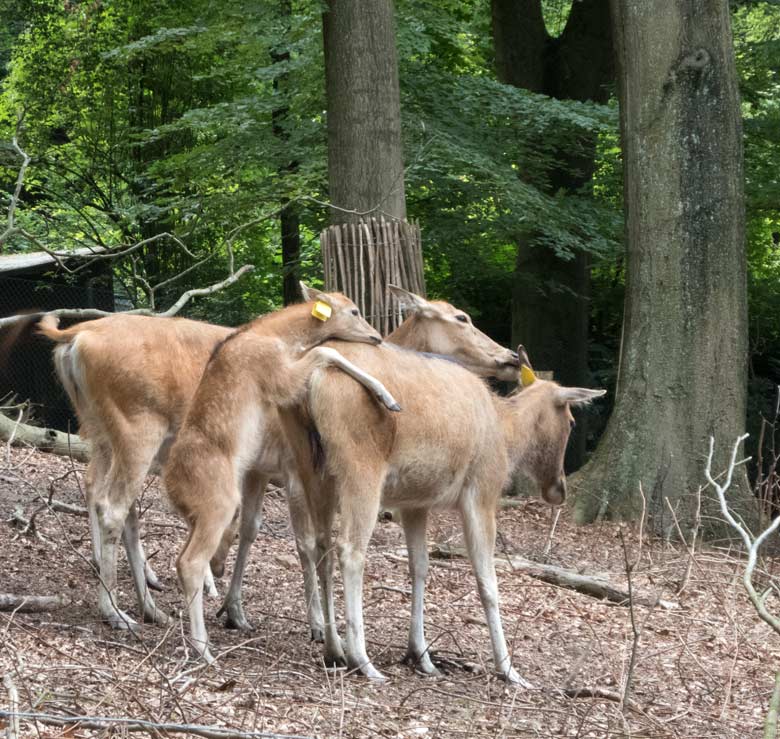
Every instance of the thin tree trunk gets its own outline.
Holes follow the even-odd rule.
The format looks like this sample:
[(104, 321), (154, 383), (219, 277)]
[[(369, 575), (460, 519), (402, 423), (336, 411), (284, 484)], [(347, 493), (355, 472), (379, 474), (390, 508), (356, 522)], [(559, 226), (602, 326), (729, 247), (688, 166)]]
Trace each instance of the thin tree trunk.
[[(296, 207), (290, 204), (289, 197), (283, 196), (280, 201), (283, 208), (280, 215), (280, 225), (282, 256), (283, 286), (283, 302), (285, 306), (300, 301), (299, 277), (300, 243), (299, 216)], [(287, 63), (290, 58), (289, 47), (289, 25), (292, 14), (291, 0), (280, 0), (280, 11), (285, 30), (285, 36), (282, 40), (283, 47), (270, 53), (274, 63)], [(272, 124), (273, 132), (285, 145), (289, 140), (289, 136), (285, 123), (290, 111), (286, 102), (272, 111)], [(298, 170), (298, 161), (291, 160), (279, 166), (279, 174), (284, 185), (284, 179)], [(288, 75), (284, 73), (274, 77), (273, 87), (276, 92), (285, 95)]]
[[(618, 54), (627, 247), (624, 335), (615, 409), (595, 456), (577, 480), (576, 518), (585, 523), (600, 516), (631, 517), (639, 512), (641, 483), (656, 530), (669, 534), (673, 526), (665, 498), (683, 519), (691, 509), (702, 480), (707, 435), (716, 436), (721, 462), (745, 424), (747, 335), (746, 270), (741, 114), (727, 0), (685, 0), (672, 4), (658, 0), (612, 0)], [(702, 515), (714, 514), (714, 504), (704, 495)], [(749, 494), (740, 501), (748, 506)]]

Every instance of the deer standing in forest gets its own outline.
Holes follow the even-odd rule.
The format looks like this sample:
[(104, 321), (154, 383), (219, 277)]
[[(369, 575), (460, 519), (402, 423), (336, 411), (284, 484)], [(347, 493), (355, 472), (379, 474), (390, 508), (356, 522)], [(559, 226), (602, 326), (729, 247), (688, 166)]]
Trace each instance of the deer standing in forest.
[[(233, 535), (229, 524), (240, 502), (241, 518), (239, 552), (224, 607), (232, 623), (244, 619), (241, 601), (241, 583), (249, 547), (256, 535), (264, 485), (260, 483), (279, 470), (285, 470), (288, 492), (301, 488), (276, 417), (280, 409), (273, 394), (267, 394), (257, 382), (264, 382), (265, 372), (255, 370), (258, 349), (252, 336), (235, 335), (216, 350), (205, 370), (164, 470), (164, 483), (172, 501), (191, 523), (191, 534), (176, 563), (189, 612), (192, 643), (205, 659), (211, 660), (202, 607), (202, 586), (208, 563), (219, 573)], [(394, 292), (415, 307), (417, 316), (401, 335), (429, 348), (460, 345), (459, 354), (480, 370), (507, 375), (507, 367), (517, 367), (517, 355), (499, 346), (472, 326), (465, 314), (444, 303), (437, 305), (394, 287)], [(309, 622), (313, 629), (324, 629), (316, 583), (315, 537), (303, 496), (289, 495), (291, 520), (303, 566)], [(460, 341), (455, 341), (446, 326), (449, 321), (456, 325)], [(241, 479), (251, 478), (261, 482), (241, 487)]]
[[(430, 301), (394, 285), (387, 286), (407, 313), (407, 319), (384, 341), (410, 350), (444, 355), (453, 359), (475, 374), (507, 381), (516, 380), (519, 366), (518, 354), (498, 344), (474, 326), (469, 315), (445, 301)], [(228, 627), (250, 630), (251, 626), (244, 613), (241, 590), (249, 553), (261, 523), (263, 494), (267, 477), (259, 476), (256, 484), (245, 487), (246, 494), (242, 500), (239, 545), (228, 590), (219, 613), (225, 613)], [(292, 526), (303, 573), (307, 617), (313, 641), (324, 641), (324, 621), (317, 581), (316, 537), (303, 495), (292, 494), (298, 487), (294, 482), (287, 492)], [(224, 561), (233, 538), (233, 530), (228, 530), (212, 560), (212, 570), (219, 575), (224, 569)], [(281, 436), (281, 427), (274, 432)]]
[[(102, 550), (94, 491), (115, 485), (122, 475), (134, 478), (123, 483), (140, 492), (139, 469), (156, 472), (164, 461), (211, 353), (234, 329), (179, 318), (167, 319), (118, 314), (59, 330), (52, 318), (42, 321), (41, 332), (59, 345), (54, 349), (57, 372), (79, 417), (81, 434), (91, 441), (91, 458), (85, 478), (95, 567), (101, 569)], [(450, 355), (478, 374), (510, 380), (518, 365), (517, 354), (502, 347), (474, 327), (468, 314), (443, 301), (429, 301), (396, 287), (389, 287), (406, 309), (409, 317), (387, 339), (411, 349)], [(226, 613), (228, 626), (250, 629), (241, 603), (241, 584), (250, 548), (260, 527), (262, 499), (267, 477), (255, 477), (244, 482), (246, 506), (241, 509), (240, 542), (233, 574), (221, 611)], [(159, 623), (167, 622), (167, 615), (158, 609), (149, 590), (162, 588), (143, 554), (135, 506), (130, 507), (122, 534), (142, 618)], [(313, 638), (322, 642), (324, 630), (315, 566), (313, 531), (300, 497), (290, 501), (297, 546), (303, 566), (308, 618)], [(115, 628), (128, 628), (134, 621), (117, 607), (115, 600), (102, 598), (99, 604), (101, 616)], [(166, 429), (161, 442), (138, 445), (135, 440), (149, 426), (159, 442), (161, 425)], [(214, 570), (221, 573), (228, 548), (221, 548)], [(115, 583), (115, 553), (105, 582)], [(317, 294), (302, 284), (304, 299), (314, 300)]]
[[(236, 334), (230, 330), (184, 319), (122, 315), (118, 314), (59, 330), (56, 317), (43, 317), (38, 330), (58, 344), (54, 351), (56, 370), (77, 412), (82, 433), (91, 441), (92, 455), (87, 474), (87, 489), (94, 554), (100, 573), (98, 604), (101, 617), (115, 628), (131, 628), (135, 622), (116, 606), (116, 543), (122, 533), (142, 616), (157, 623), (167, 623), (169, 617), (155, 605), (146, 581), (150, 574), (141, 548), (134, 503), (141, 492), (145, 476), (163, 464), (208, 361), (218, 345)], [(293, 353), (304, 352), (330, 338), (379, 344), (382, 337), (362, 318), (353, 302), (341, 294), (320, 292), (301, 285), (308, 302), (266, 315), (242, 328), (237, 332), (282, 338)], [(382, 393), (377, 384), (329, 351), (316, 353), (310, 361), (335, 363), (372, 390)], [(311, 314), (318, 300), (331, 310), (327, 321), (319, 320)], [(249, 477), (247, 485), (257, 482)]]
[[(491, 639), (495, 668), (509, 683), (524, 683), (511, 665), (499, 612), (497, 583), (493, 558), (496, 532), (496, 510), (500, 495), (515, 470), (524, 473), (539, 485), (543, 499), (553, 505), (561, 504), (567, 492), (562, 460), (573, 420), (569, 407), (588, 403), (606, 391), (563, 387), (554, 382), (536, 379), (529, 367), (523, 367), (525, 388), (507, 399), (491, 393), (482, 381), (456, 364), (400, 350), (389, 344), (373, 347), (331, 344), (382, 381), (404, 408), (404, 413), (392, 416), (380, 412), (342, 378), (318, 371), (311, 378), (307, 409), (287, 409), (280, 413), (301, 485), (288, 494), (304, 497), (316, 531), (316, 557), (325, 622), (325, 658), (327, 663), (345, 664), (371, 678), (383, 679), (366, 654), (362, 609), (363, 570), (368, 542), (381, 504), (400, 510), (408, 550), (412, 589), (412, 611), (407, 656), (424, 673), (435, 674), (423, 630), (423, 594), (428, 565), (426, 527), (430, 510), (452, 508), (459, 512)], [(346, 654), (336, 631), (332, 581), (331, 530), (336, 509), (340, 510), (340, 530), (336, 544), (343, 580), (346, 622)], [(316, 429), (317, 448), (312, 449), (312, 433)]]

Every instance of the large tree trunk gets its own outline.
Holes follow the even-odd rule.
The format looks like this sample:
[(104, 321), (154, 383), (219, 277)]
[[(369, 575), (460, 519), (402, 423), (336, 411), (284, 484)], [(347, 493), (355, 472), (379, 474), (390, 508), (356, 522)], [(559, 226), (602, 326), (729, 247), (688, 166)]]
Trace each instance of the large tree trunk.
[[(541, 0), (492, 0), (493, 31), (497, 77), (502, 82), (560, 99), (607, 101), (609, 84), (613, 77), (613, 48), (610, 28), (608, 0), (583, 0), (573, 4), (566, 26), (559, 38), (550, 37), (545, 26)], [(589, 380), (587, 357), (589, 266), (586, 254), (579, 254), (569, 261), (560, 260), (550, 249), (535, 243), (535, 233), (519, 234), (517, 262), (512, 301), (512, 344), (524, 343), (535, 366), (553, 371), (557, 380), (570, 385), (587, 385)], [(556, 157), (559, 164), (551, 174), (550, 191), (577, 191), (592, 179), (595, 140), (583, 142), (588, 155), (574, 159), (563, 150)], [(574, 430), (567, 450), (566, 467), (569, 472), (584, 463), (587, 429), (583, 419)]]
[(333, 209), (331, 219), (334, 224), (357, 220), (355, 212), (377, 216), (381, 213), (401, 220), (406, 216), (397, 54), (392, 0), (330, 0), (323, 16), (327, 101), (329, 193)]
[[(702, 480), (708, 435), (716, 436), (719, 462), (725, 467), (727, 452), (745, 424), (747, 328), (742, 137), (740, 107), (727, 0), (682, 0), (677, 3), (643, 0), (612, 0), (618, 56), (627, 248), (624, 333), (615, 409), (599, 448), (577, 483), (576, 518), (586, 523), (600, 516), (631, 517), (638, 514), (641, 484), (657, 530), (669, 534), (673, 524), (666, 500), (684, 517)], [(714, 513), (705, 493), (703, 514)]]

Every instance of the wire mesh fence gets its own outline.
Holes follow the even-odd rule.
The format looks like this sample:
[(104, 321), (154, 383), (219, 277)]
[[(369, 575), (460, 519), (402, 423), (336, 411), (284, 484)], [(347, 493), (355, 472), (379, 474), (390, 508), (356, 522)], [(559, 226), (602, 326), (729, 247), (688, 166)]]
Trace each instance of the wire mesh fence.
[[(0, 406), (12, 402), (29, 402), (29, 415), (39, 423), (65, 431), (76, 429), (76, 421), (66, 395), (55, 375), (51, 342), (37, 334), (35, 319), (0, 329)], [(110, 284), (110, 278), (103, 274), (84, 275), (76, 282), (46, 274), (23, 276), (11, 276), (0, 273), (0, 318), (9, 316), (62, 308), (95, 308), (113, 312), (116, 303), (113, 291), (107, 288)]]

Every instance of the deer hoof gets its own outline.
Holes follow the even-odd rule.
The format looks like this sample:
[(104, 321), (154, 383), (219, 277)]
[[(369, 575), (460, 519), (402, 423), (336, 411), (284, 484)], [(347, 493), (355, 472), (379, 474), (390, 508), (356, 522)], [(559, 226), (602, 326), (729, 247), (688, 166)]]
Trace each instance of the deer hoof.
[(147, 585), (150, 589), (157, 591), (164, 591), (164, 587), (158, 578), (156, 574), (148, 564), (144, 567), (145, 573), (145, 577)]
[(115, 610), (117, 611), (104, 615), (103, 619), (112, 629), (119, 630), (130, 630), (136, 632), (140, 629), (139, 624), (126, 613), (120, 610)]
[(412, 666), (416, 672), (423, 675), (432, 677), (441, 676), (441, 672), (433, 663), (427, 650), (419, 655), (409, 649), (402, 660), (402, 663)]
[(250, 632), (254, 629), (252, 625), (245, 616), (241, 602), (232, 602), (228, 604), (224, 604), (217, 615), (226, 614), (225, 627), (229, 629), (234, 629), (245, 632)]
[(527, 689), (533, 689), (534, 686), (529, 682), (520, 676), (514, 668), (510, 668), (507, 672), (500, 674), (500, 677), (505, 680), (508, 684)]

